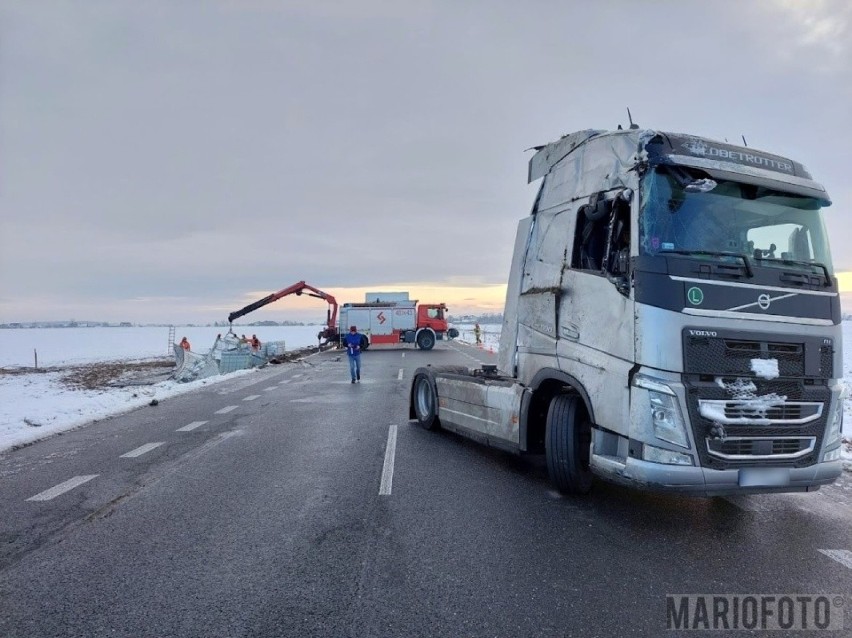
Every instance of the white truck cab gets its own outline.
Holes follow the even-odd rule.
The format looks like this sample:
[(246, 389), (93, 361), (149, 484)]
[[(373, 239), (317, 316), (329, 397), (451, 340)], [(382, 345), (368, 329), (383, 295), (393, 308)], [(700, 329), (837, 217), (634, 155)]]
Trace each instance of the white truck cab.
[(798, 162), (775, 155), (692, 136), (631, 128), (617, 131), (583, 130), (540, 148), (529, 163), (529, 181), (543, 180), (530, 215), (519, 222), (509, 278), (497, 369), (419, 368), (412, 381), (410, 415), (428, 429), (439, 425), (487, 444), (520, 453), (545, 454), (550, 478), (563, 492), (586, 493), (594, 476), (642, 488), (712, 495), (772, 491), (808, 491), (833, 481), (841, 472), (841, 312), (821, 209), (831, 204), (827, 193)]

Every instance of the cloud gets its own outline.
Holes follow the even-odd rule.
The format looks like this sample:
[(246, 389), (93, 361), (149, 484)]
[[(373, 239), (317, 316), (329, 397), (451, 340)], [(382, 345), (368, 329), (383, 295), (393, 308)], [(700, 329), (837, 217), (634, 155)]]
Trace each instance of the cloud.
[(820, 72), (829, 73), (844, 72), (848, 71), (848, 58), (852, 53), (850, 46), (850, 36), (852, 36), (852, 6), (847, 0), (811, 0), (804, 2), (797, 0), (776, 0), (771, 4), (763, 4), (764, 8), (773, 7), (777, 9), (777, 13), (773, 12), (772, 17), (779, 16), (782, 20), (780, 27), (783, 34), (790, 37), (779, 38), (775, 44), (792, 42), (795, 46), (777, 46), (778, 51), (786, 52), (786, 56), (791, 59), (799, 57), (803, 50), (812, 52), (818, 57), (807, 57), (803, 62)]
[[(95, 4), (44, 1), (6, 4), (0, 9), (0, 145), (4, 150), (0, 242), (0, 320), (51, 319), (50, 300), (56, 300), (56, 318), (105, 316), (120, 307), (123, 321), (137, 311), (167, 319), (196, 307), (198, 322), (258, 290), (274, 291), (302, 279), (323, 289), (387, 288), (392, 282), (471, 289), (462, 303), (483, 303), (481, 286), (506, 282), (518, 219), (528, 215), (538, 184), (525, 184), (529, 147), (581, 128), (613, 128), (625, 119), (625, 103), (641, 125), (737, 140), (742, 133), (757, 147), (804, 161), (835, 198), (827, 219), (833, 236), (852, 233), (852, 222), (831, 212), (852, 208), (845, 167), (851, 141), (843, 126), (850, 101), (849, 8), (840, 3), (645, 3), (639, 11), (633, 2), (539, 4), (430, 2), (291, 3), (263, 0), (193, 3), (115, 1)], [(852, 250), (834, 245), (837, 264), (852, 269)]]

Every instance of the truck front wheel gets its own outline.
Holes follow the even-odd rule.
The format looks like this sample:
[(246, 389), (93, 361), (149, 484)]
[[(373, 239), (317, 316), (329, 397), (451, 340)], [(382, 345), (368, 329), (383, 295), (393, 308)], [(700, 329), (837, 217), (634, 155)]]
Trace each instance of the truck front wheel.
[(549, 478), (561, 492), (572, 494), (586, 494), (591, 490), (592, 476), (589, 465), (591, 434), (591, 429), (583, 402), (578, 396), (565, 394), (555, 396), (549, 406), (546, 424), (546, 458)]
[(420, 425), (425, 429), (430, 430), (435, 429), (439, 423), (437, 416), (437, 393), (434, 380), (425, 374), (418, 374), (413, 381), (414, 386), (412, 396), (415, 417)]
[(430, 350), (434, 347), (435, 343), (435, 338), (432, 332), (428, 330), (423, 330), (418, 334), (416, 341), (418, 347), (423, 350)]

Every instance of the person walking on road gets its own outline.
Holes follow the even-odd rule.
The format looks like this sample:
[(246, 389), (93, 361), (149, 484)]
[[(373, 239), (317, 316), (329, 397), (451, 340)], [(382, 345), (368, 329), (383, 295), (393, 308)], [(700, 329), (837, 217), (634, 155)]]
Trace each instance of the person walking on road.
[(351, 383), (360, 382), (361, 360), (360, 361), (362, 335), (357, 331), (357, 327), (353, 325), (350, 328), (349, 333), (345, 335), (344, 342), (349, 360)]
[(481, 335), (481, 329), (479, 324), (478, 321), (475, 325), (474, 330), (475, 340), (477, 345), (481, 345), (482, 344)]

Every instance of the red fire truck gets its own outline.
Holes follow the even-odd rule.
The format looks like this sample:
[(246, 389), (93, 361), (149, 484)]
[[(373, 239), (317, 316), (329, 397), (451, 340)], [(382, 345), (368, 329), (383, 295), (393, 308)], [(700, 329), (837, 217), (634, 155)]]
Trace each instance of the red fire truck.
[(365, 303), (345, 303), (340, 309), (340, 334), (345, 335), (350, 326), (356, 326), (363, 337), (361, 346), (363, 351), (373, 344), (413, 343), (423, 350), (429, 350), (434, 347), (436, 340), (444, 339), (448, 332), (447, 315), (447, 308), (444, 303), (432, 304), (418, 304), (418, 300), (410, 300), (407, 293), (367, 293)]

